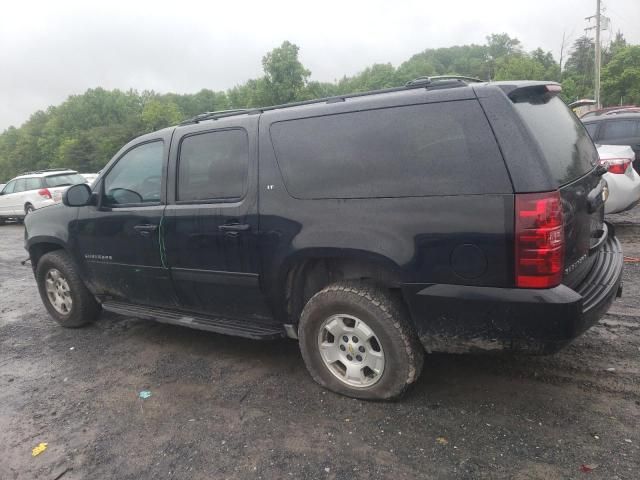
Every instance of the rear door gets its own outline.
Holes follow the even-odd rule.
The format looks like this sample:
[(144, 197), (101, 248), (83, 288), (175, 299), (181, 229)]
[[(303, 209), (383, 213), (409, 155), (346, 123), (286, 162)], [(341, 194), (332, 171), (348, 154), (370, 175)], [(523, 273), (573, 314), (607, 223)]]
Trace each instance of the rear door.
[(163, 222), (163, 234), (166, 256), (180, 304), (186, 309), (229, 318), (267, 318), (271, 316), (260, 287), (258, 246), (259, 234), (257, 192), (257, 132), (259, 115), (234, 118), (232, 125), (228, 119), (221, 127), (218, 121), (176, 130), (170, 154), (168, 204)]
[(515, 102), (515, 108), (537, 142), (555, 184), (560, 191), (563, 209), (565, 244), (565, 269), (563, 283), (572, 286), (578, 284), (587, 273), (593, 262), (593, 255), (606, 237), (606, 227), (604, 227), (604, 208), (603, 191), (605, 184), (599, 171), (594, 168), (598, 162), (597, 150), (583, 125), (558, 97), (543, 96), (539, 97), (527, 97)]

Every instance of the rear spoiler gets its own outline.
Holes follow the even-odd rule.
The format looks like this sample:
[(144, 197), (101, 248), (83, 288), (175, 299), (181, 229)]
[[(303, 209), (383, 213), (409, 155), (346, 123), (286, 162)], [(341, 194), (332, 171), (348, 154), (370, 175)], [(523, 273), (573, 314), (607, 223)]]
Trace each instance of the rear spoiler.
[(545, 103), (551, 98), (559, 94), (562, 90), (561, 85), (555, 82), (528, 82), (524, 84), (507, 84), (499, 85), (505, 93), (514, 103), (523, 102), (541, 102)]

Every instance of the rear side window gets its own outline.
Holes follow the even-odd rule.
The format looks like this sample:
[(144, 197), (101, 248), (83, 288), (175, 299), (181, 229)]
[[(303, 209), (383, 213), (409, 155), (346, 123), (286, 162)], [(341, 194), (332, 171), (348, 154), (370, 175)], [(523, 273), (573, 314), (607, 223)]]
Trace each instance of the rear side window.
[(182, 140), (179, 154), (178, 183), (177, 200), (182, 201), (190, 201), (240, 198), (245, 194), (249, 164), (248, 138), (246, 132), (240, 129), (232, 129), (198, 134), (189, 136)]
[(25, 179), (25, 188), (27, 191), (30, 190), (35, 190), (41, 188), (41, 183), (39, 178), (37, 178), (31, 177), (33, 178), (29, 178)]
[(64, 186), (69, 186), (81, 183), (86, 183), (85, 179), (81, 175), (74, 173), (70, 173), (68, 174), (62, 174), (45, 177), (44, 181), (46, 186), (52, 188)]
[(616, 139), (629, 137), (633, 137), (637, 135), (637, 128), (638, 122), (633, 120), (618, 120), (616, 121), (611, 121), (603, 122), (602, 131), (600, 135), (602, 139)]
[(511, 186), (502, 158), (491, 130), (477, 101), (469, 100), (388, 108), (285, 121), (272, 124), (270, 132), (278, 162), (288, 191), (295, 198), (350, 198), (389, 197), (512, 192)]
[(515, 108), (537, 142), (546, 160), (552, 175), (558, 186), (563, 185), (585, 174), (592, 169), (598, 159), (598, 155), (591, 139), (584, 126), (558, 97), (544, 96), (527, 97), (522, 101), (515, 102)]

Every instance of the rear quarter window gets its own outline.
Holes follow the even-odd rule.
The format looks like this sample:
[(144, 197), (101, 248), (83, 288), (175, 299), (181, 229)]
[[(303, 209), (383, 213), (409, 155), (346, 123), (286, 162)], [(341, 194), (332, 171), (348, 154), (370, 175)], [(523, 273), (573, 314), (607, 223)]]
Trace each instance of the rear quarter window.
[(279, 166), (288, 191), (294, 197), (303, 199), (320, 198), (360, 198), (492, 193), (510, 193), (512, 189), (499, 149), (484, 114), (476, 100), (415, 105), (337, 114), (276, 122), (270, 126), (270, 134)]
[(553, 178), (558, 186), (566, 184), (590, 171), (598, 161), (598, 154), (588, 133), (584, 126), (562, 101), (559, 97), (550, 97), (542, 96), (528, 97), (524, 100), (515, 102), (515, 107), (521, 118), (536, 141), (547, 163)]

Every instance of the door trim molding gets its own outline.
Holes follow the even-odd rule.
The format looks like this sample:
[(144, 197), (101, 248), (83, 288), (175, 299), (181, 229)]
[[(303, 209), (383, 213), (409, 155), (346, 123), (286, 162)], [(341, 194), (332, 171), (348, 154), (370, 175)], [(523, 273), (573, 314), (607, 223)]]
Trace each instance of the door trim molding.
[(254, 273), (222, 271), (180, 268), (170, 267), (171, 274), (174, 281), (178, 281), (182, 280), (203, 283), (210, 283), (231, 285), (259, 287), (259, 275)]

